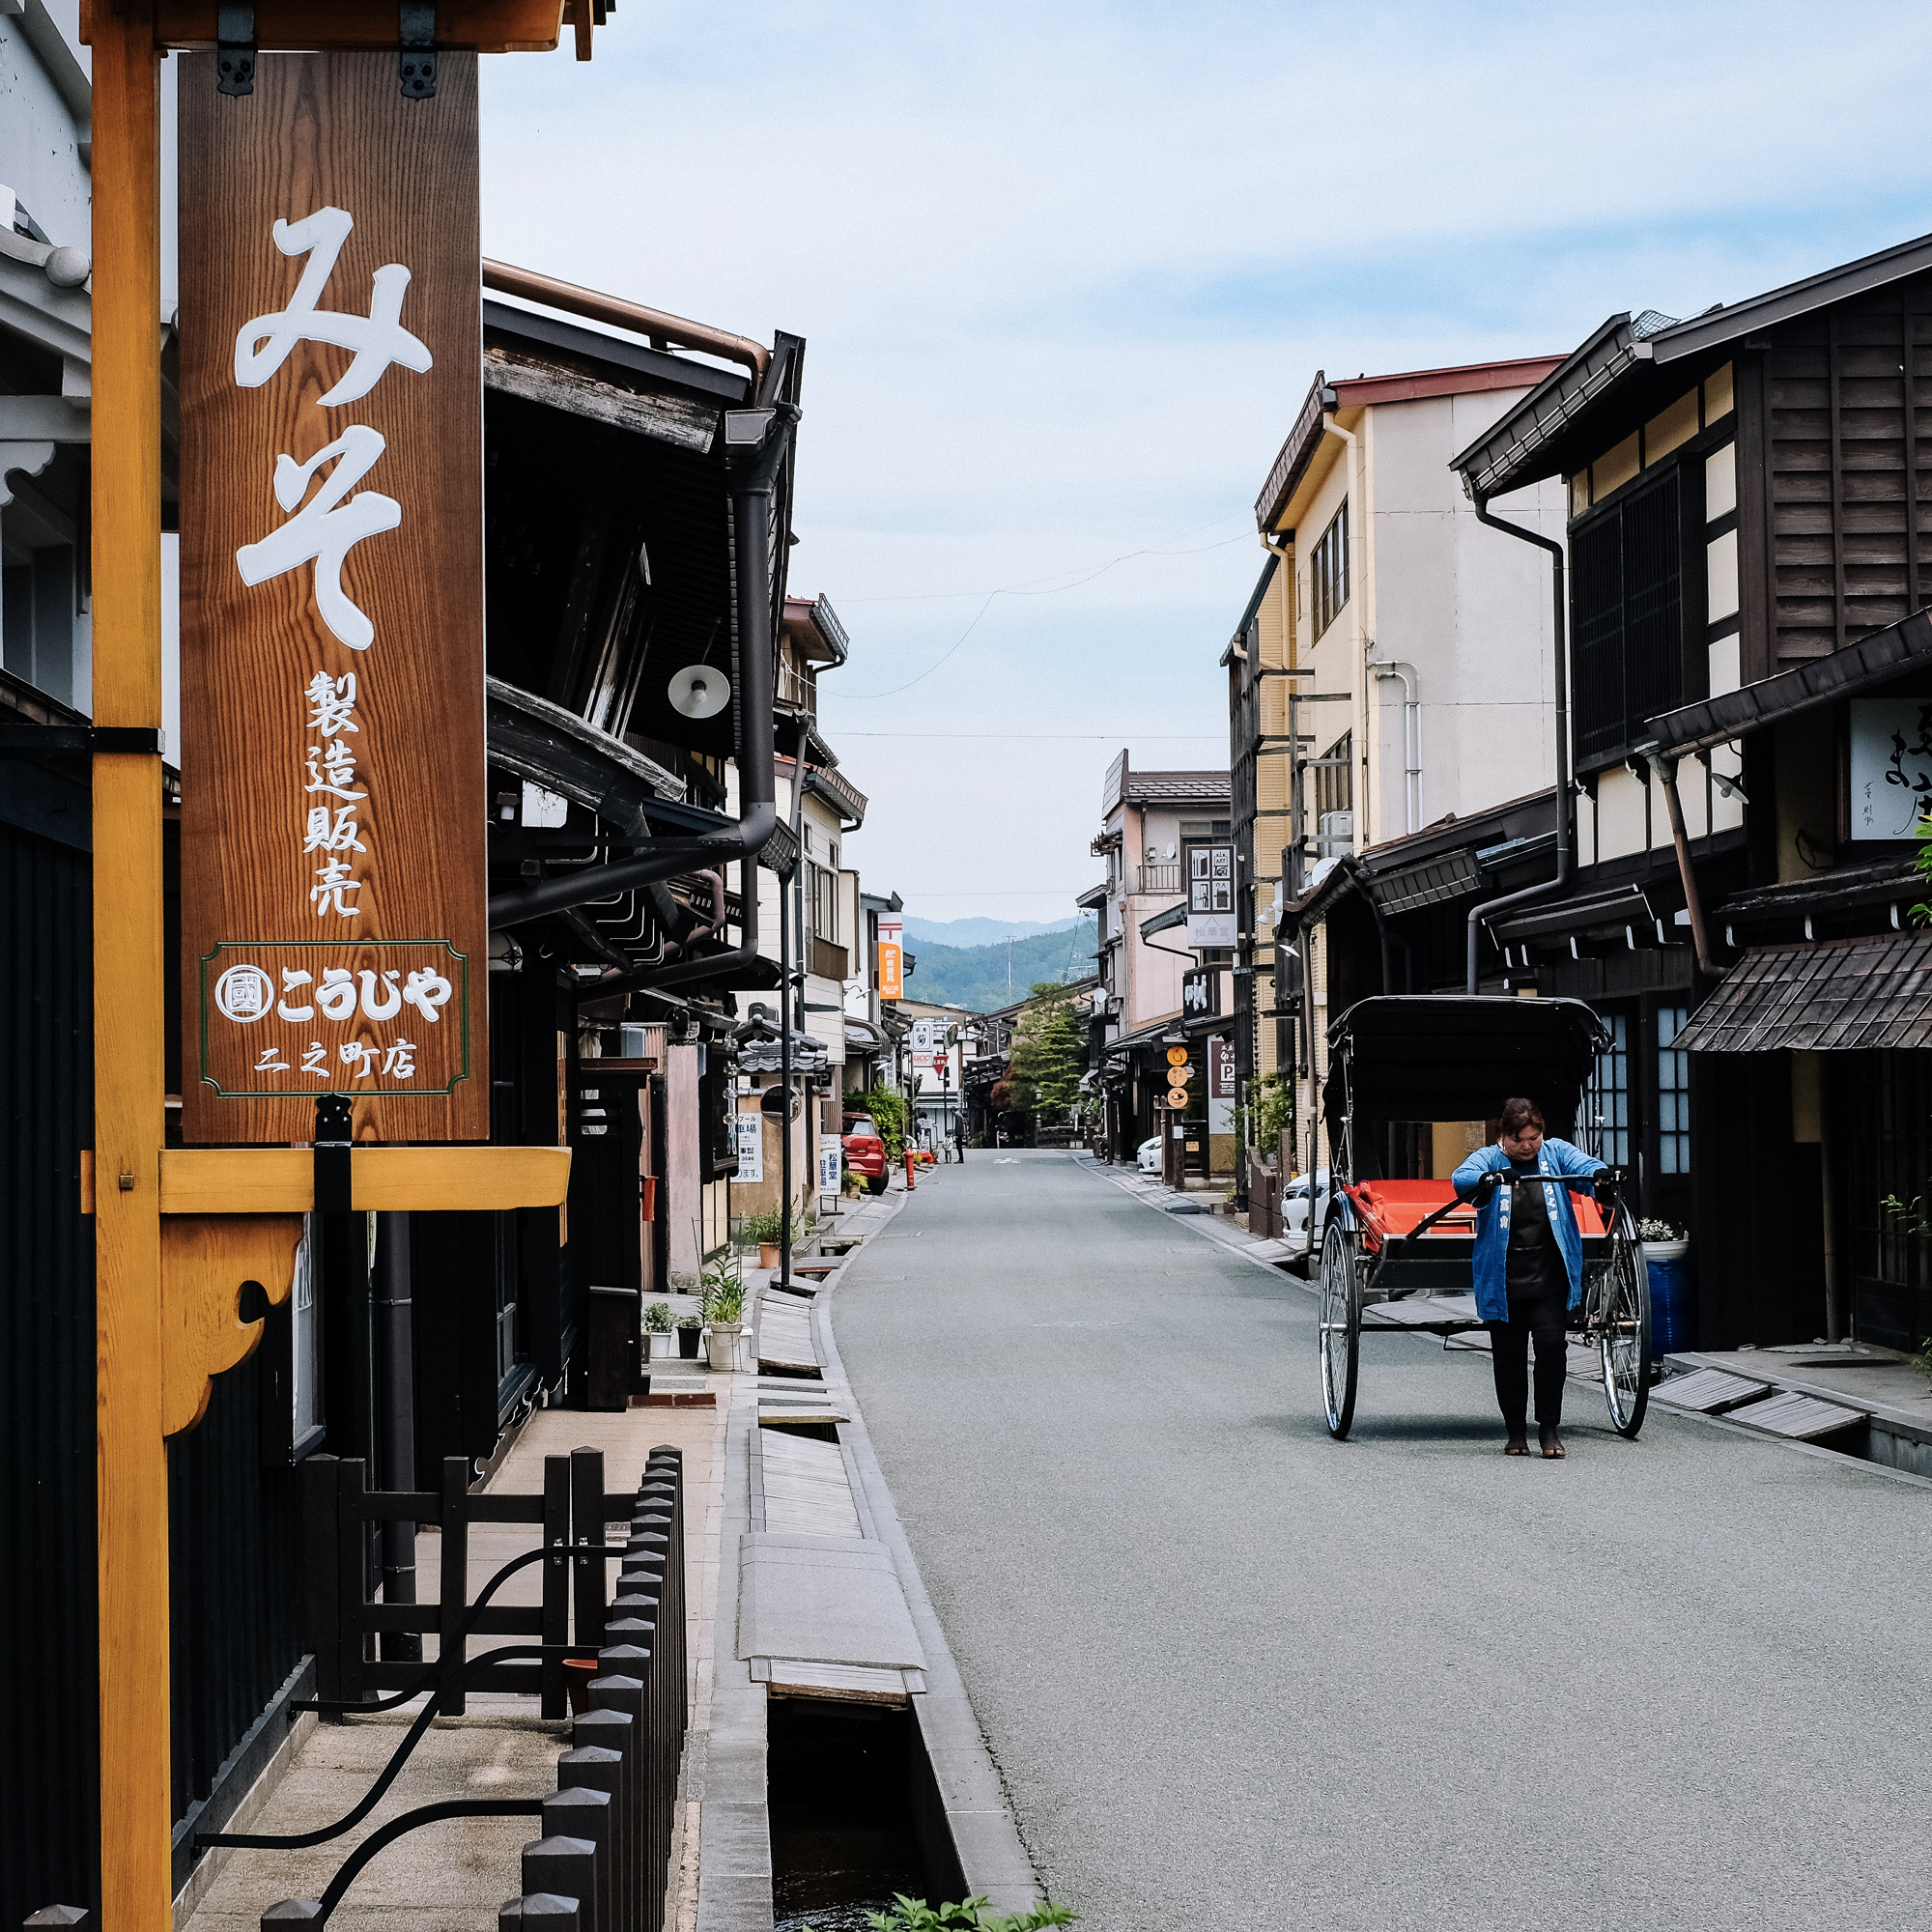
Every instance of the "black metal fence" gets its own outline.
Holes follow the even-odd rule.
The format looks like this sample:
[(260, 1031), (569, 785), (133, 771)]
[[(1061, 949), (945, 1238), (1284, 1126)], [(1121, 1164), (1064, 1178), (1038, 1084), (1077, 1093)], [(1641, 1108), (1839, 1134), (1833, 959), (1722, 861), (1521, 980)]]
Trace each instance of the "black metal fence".
[[(568, 1932), (662, 1932), (688, 1702), (682, 1457), (673, 1446), (656, 1447), (635, 1496), (605, 1493), (602, 1454), (587, 1449), (546, 1459), (544, 1492), (526, 1496), (467, 1494), (461, 1458), (447, 1462), (440, 1493), (368, 1492), (361, 1463), (311, 1459), (306, 1520), (320, 1683), (331, 1686), (316, 1702), (351, 1721), (357, 1709), (392, 1708), (426, 1690), (431, 1694), (384, 1772), (358, 1804), (332, 1825), (302, 1835), (208, 1834), (199, 1845), (288, 1850), (325, 1842), (351, 1830), (373, 1810), (436, 1716), (459, 1712), (469, 1689), (535, 1690), (553, 1718), (575, 1712), (570, 1747), (559, 1755), (554, 1791), (539, 1798), (444, 1802), (404, 1812), (356, 1844), (319, 1900), (283, 1900), (263, 1913), (262, 1925), (325, 1924), (366, 1864), (396, 1838), (425, 1825), (455, 1817), (537, 1816), (543, 1834), (523, 1849), (520, 1896), (501, 1909), (505, 1923), (526, 1918)], [(369, 1523), (394, 1520), (437, 1521), (443, 1531), (443, 1603), (419, 1606), (367, 1602), (363, 1557)], [(471, 1603), (468, 1590), (468, 1528), (478, 1520), (541, 1524), (539, 1546), (500, 1568)], [(436, 1633), (440, 1655), (426, 1665), (375, 1658), (384, 1632)], [(497, 1588), (531, 1561), (543, 1569), (539, 1605), (496, 1605)], [(484, 1634), (536, 1637), (469, 1657), (469, 1639)], [(630, 1533), (621, 1547), (607, 1541), (607, 1524), (623, 1521)], [(621, 1564), (614, 1597), (604, 1566)]]

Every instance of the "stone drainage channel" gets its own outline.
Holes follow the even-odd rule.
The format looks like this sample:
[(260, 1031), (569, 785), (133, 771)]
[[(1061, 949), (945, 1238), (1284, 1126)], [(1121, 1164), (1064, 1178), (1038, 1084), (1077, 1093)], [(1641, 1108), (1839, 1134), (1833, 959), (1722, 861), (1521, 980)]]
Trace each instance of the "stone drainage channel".
[(755, 1377), (735, 1377), (725, 1438), (725, 1499), (711, 1720), (701, 1782), (696, 1932), (857, 1932), (898, 1892), (936, 1901), (984, 1892), (1005, 1912), (1037, 1902), (1040, 1892), (944, 1636), (926, 1596), (840, 1365), (826, 1313), (848, 1253), (884, 1227), (905, 1203), (897, 1192), (850, 1215), (820, 1256), (796, 1263), (791, 1287), (770, 1282), (757, 1292), (754, 1318)]

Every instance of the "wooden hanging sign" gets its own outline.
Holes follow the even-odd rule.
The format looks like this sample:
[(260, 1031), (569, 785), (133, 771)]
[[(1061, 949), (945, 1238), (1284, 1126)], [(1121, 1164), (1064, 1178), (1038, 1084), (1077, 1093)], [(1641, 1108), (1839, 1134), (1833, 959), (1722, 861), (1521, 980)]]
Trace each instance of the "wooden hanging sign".
[(489, 1135), (478, 134), (475, 57), (441, 54), (433, 99), (404, 99), (393, 54), (263, 55), (249, 96), (219, 95), (206, 55), (186, 59), (180, 93), (183, 1132), (191, 1143), (301, 1142), (312, 1137), (315, 1095), (334, 1089), (354, 1094), (358, 1140), (486, 1140)]

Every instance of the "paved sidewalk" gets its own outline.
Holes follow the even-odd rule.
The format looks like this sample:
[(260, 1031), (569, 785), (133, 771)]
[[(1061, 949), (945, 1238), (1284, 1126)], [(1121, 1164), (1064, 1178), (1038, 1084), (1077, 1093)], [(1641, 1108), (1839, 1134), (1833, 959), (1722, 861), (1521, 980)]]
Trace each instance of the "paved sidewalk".
[[(283, 1898), (318, 1898), (351, 1848), (405, 1809), (445, 1799), (546, 1795), (555, 1788), (555, 1755), (567, 1747), (569, 1724), (540, 1719), (534, 1697), (471, 1694), (468, 1717), (436, 1719), (403, 1773), (367, 1820), (327, 1844), (298, 1852), (237, 1851), (213, 1855), (226, 1862), (182, 1924), (198, 1932), (255, 1932), (263, 1910)], [(534, 1413), (489, 1487), (497, 1492), (541, 1492), (543, 1457), (585, 1445), (605, 1452), (608, 1492), (635, 1490), (651, 1448), (666, 1441), (683, 1450), (687, 1491), (688, 1640), (694, 1674), (692, 1735), (701, 1739), (711, 1694), (723, 1473), (720, 1449), (723, 1409), (634, 1409), (618, 1415), (557, 1409)], [(503, 1900), (518, 1893), (521, 1847), (541, 1833), (535, 1817), (444, 1821), (411, 1833), (381, 1854), (358, 1879), (330, 1923), (344, 1932), (484, 1932)], [(419, 1702), (391, 1713), (308, 1727), (289, 1772), (245, 1831), (298, 1834), (330, 1823), (359, 1803), (420, 1709)], [(537, 1539), (529, 1526), (495, 1525), (472, 1528), (469, 1560), (471, 1589)], [(427, 1601), (436, 1586), (438, 1538), (433, 1531), (418, 1538), (418, 1577)], [(540, 1588), (534, 1565), (506, 1582), (498, 1601), (535, 1604)]]

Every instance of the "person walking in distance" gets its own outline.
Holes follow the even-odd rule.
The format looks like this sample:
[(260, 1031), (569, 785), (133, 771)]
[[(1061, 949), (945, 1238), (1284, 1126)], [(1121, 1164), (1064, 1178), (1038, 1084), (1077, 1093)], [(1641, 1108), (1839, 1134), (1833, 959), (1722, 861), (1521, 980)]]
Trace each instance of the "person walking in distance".
[(1496, 1397), (1507, 1428), (1506, 1455), (1526, 1456), (1530, 1345), (1534, 1341), (1534, 1395), (1542, 1456), (1552, 1461), (1566, 1455), (1559, 1432), (1567, 1358), (1566, 1327), (1581, 1301), (1581, 1240), (1565, 1178), (1607, 1174), (1605, 1165), (1564, 1140), (1546, 1138), (1545, 1117), (1532, 1099), (1512, 1096), (1503, 1107), (1496, 1143), (1478, 1151), (1454, 1171), (1456, 1195), (1474, 1201), (1479, 1213), (1473, 1266), (1477, 1312), (1490, 1328)]

